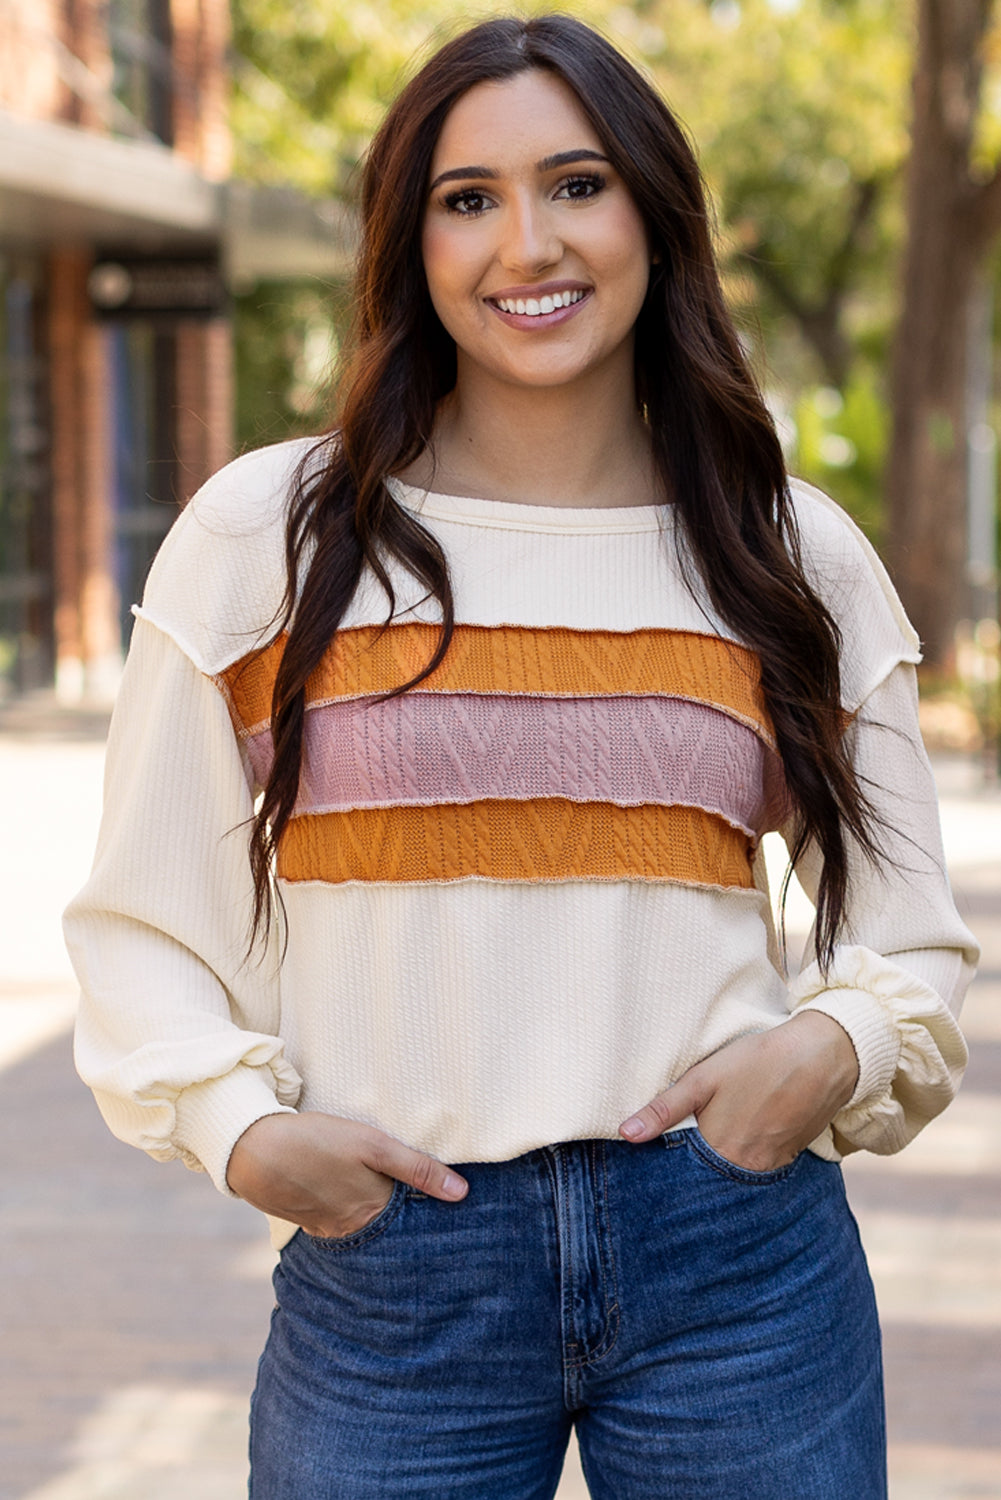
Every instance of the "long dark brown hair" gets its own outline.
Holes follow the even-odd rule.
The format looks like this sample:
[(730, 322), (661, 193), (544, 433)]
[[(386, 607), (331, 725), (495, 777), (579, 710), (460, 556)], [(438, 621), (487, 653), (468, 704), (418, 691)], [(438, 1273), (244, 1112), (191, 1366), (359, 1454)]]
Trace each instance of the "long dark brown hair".
[(388, 564), (402, 564), (441, 605), (441, 633), (435, 652), (421, 673), (396, 692), (416, 686), (441, 662), (453, 634), (454, 610), (447, 560), (437, 540), (389, 492), (384, 479), (413, 462), (430, 445), (437, 404), (456, 384), (455, 349), (431, 306), (422, 263), (421, 234), (432, 154), (444, 121), (456, 101), (477, 83), (508, 79), (529, 69), (546, 69), (570, 86), (646, 222), (655, 259), (635, 338), (636, 397), (647, 416), (659, 478), (683, 519), (682, 565), (702, 579), (715, 613), (760, 657), (764, 690), (799, 825), (792, 862), (815, 840), (823, 857), (817, 913), (817, 952), (829, 963), (844, 914), (850, 837), (872, 858), (878, 857), (874, 818), (843, 744), (838, 627), (805, 578), (780, 444), (723, 301), (702, 177), (685, 132), (651, 86), (603, 37), (571, 17), (555, 14), (528, 20), (503, 18), (480, 24), (444, 45), (401, 92), (371, 145), (362, 182), (362, 243), (356, 288), (353, 354), (343, 380), (337, 431), (301, 466), (287, 526), (287, 587), (275, 631), (289, 630), (272, 695), (273, 764), (251, 836), (256, 932), (270, 910), (272, 861), (297, 799), (303, 744), (306, 685), (339, 627), (366, 566), (386, 591), (390, 620), (396, 604)]

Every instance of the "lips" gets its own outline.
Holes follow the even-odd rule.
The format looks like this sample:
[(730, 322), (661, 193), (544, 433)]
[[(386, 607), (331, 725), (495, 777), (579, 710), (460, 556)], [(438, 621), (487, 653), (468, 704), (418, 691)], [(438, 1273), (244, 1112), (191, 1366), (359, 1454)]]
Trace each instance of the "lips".
[(582, 290), (569, 290), (551, 295), (547, 294), (540, 297), (516, 298), (512, 297), (492, 299), (501, 310), (508, 313), (524, 314), (530, 316), (547, 315), (565, 306), (570, 306), (580, 301), (587, 294)]
[(518, 328), (549, 327), (567, 320), (591, 296), (593, 288), (578, 285), (570, 287), (564, 283), (505, 289), (502, 293), (486, 298), (487, 304), (504, 321)]

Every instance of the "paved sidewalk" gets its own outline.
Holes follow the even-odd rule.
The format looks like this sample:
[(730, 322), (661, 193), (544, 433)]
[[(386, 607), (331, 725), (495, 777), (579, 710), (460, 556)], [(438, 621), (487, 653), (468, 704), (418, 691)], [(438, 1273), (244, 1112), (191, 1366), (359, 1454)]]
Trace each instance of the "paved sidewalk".
[[(86, 874), (99, 812), (102, 721), (54, 714), (45, 722), (27, 716), (0, 732), (0, 771), (14, 856), (0, 872), (0, 907), (6, 915), (0, 957), (0, 1137), (5, 1143), (6, 1170), (0, 1185), (0, 1437), (0, 1500), (238, 1500), (245, 1492), (246, 1403), (269, 1313), (271, 1253), (255, 1212), (217, 1196), (201, 1176), (158, 1164), (112, 1140), (71, 1068), (69, 1037), (75, 989), (59, 936), (58, 912)], [(947, 846), (961, 906), (985, 945), (984, 967), (964, 1014), (974, 1059), (958, 1103), (901, 1157), (886, 1161), (854, 1158), (845, 1170), (877, 1283), (885, 1331), (894, 1500), (1001, 1500), (1001, 954), (1001, 792), (979, 789), (973, 769), (959, 760), (940, 767)], [(583, 1483), (571, 1458), (559, 1500), (584, 1500)]]

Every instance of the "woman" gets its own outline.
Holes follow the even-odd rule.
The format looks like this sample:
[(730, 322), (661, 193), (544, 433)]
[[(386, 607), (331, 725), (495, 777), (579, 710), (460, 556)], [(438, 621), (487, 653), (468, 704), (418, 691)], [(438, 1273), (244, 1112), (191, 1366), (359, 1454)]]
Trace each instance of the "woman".
[[(572, 1424), (594, 1497), (867, 1499), (885, 1494), (878, 1331), (867, 1273), (835, 1162), (848, 1149), (897, 1150), (953, 1096), (966, 1055), (953, 1017), (975, 950), (950, 901), (913, 694), (916, 639), (872, 550), (831, 502), (785, 476), (778, 442), (721, 300), (699, 173), (681, 129), (644, 80), (600, 37), (568, 17), (488, 21), (445, 46), (404, 90), (372, 147), (365, 179), (357, 344), (335, 437), (248, 454), (210, 481), (177, 524), (150, 575), (111, 740), (108, 809), (94, 873), (66, 919), (83, 989), (77, 1059), (113, 1130), (161, 1158), (180, 1157), (276, 1220), (278, 1304), (253, 1403), (251, 1493), (259, 1500), (552, 1496)], [(762, 832), (779, 826), (818, 905), (815, 954), (791, 985), (782, 977), (757, 850)]]

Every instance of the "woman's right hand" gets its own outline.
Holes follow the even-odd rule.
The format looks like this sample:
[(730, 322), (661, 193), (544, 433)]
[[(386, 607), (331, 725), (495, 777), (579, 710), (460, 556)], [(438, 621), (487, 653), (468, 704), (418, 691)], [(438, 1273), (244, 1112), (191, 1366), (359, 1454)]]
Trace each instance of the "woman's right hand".
[(301, 1226), (307, 1234), (322, 1237), (342, 1237), (359, 1231), (382, 1211), (390, 1198), (394, 1179), (410, 1184), (427, 1195), (447, 1201), (461, 1200), (469, 1189), (466, 1181), (440, 1162), (410, 1148), (375, 1127), (318, 1112), (275, 1113), (255, 1121), (236, 1142), (227, 1169), (227, 1182), (232, 1191), (265, 1213)]

